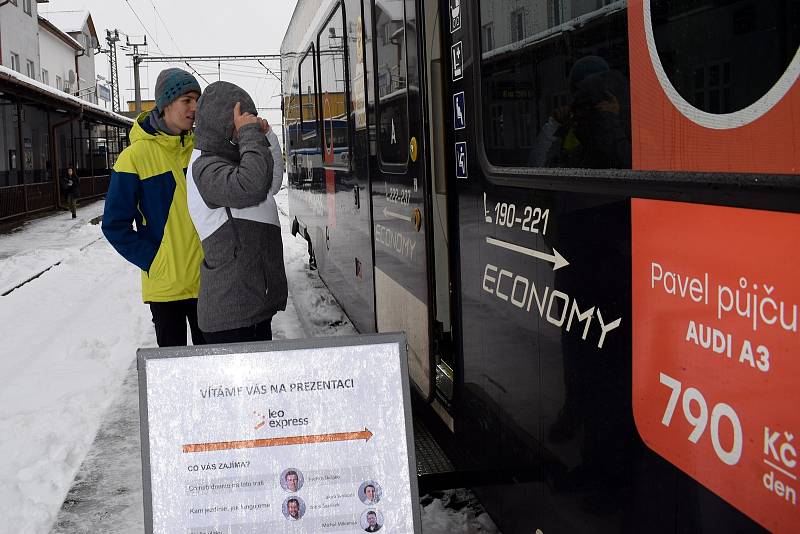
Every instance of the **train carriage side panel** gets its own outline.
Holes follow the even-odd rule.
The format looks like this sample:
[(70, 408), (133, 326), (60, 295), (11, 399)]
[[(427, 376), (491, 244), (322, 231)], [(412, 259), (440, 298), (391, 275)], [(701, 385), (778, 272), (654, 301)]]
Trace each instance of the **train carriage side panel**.
[(376, 319), (379, 331), (405, 331), (408, 335), (410, 375), (416, 388), (426, 399), (432, 397), (431, 302), (429, 276), (430, 215), (427, 202), (428, 182), (423, 96), (421, 92), (420, 53), (420, 33), (423, 23), (417, 19), (418, 2), (414, 0), (377, 0), (372, 3), (375, 34), (373, 43), (376, 105), (376, 153), (372, 175), (373, 228), (375, 244)]
[(290, 194), (292, 215), (297, 217), (298, 230), (310, 240), (314, 260), (321, 276), (355, 325), (362, 332), (375, 331), (373, 261), (373, 254), (370, 220), (368, 161), (363, 151), (367, 134), (357, 124), (359, 112), (353, 105), (353, 77), (357, 72), (357, 42), (359, 30), (360, 8), (357, 2), (349, 2), (351, 10), (341, 0), (322, 3), (316, 2), (299, 2), (284, 42), (284, 57), (308, 50), (313, 52), (300, 58), (297, 70), (300, 86), (296, 90), (301, 119), (290, 133), (290, 139), (294, 140), (289, 157), (293, 178)]
[[(784, 97), (777, 103), (793, 109), (794, 82), (784, 83), (796, 56), (800, 11), (794, 3), (636, 1), (629, 2), (448, 0), (450, 23), (447, 99), (453, 99), (453, 125), (447, 138), (449, 178), (458, 194), (459, 280), (463, 387), (455, 428), (483, 467), (512, 472), (520, 483), (489, 487), (480, 497), (503, 531), (690, 532), (790, 532), (797, 519), (794, 466), (767, 456), (782, 472), (762, 462), (766, 427), (775, 444), (785, 441), (774, 428), (796, 428), (797, 421), (776, 398), (771, 422), (748, 407), (751, 394), (772, 399), (767, 383), (782, 384), (780, 392), (794, 399), (798, 374), (790, 372), (788, 333), (778, 343), (783, 368), (774, 379), (753, 377), (745, 354), (746, 371), (732, 372), (721, 358), (711, 362), (685, 330), (668, 350), (658, 345), (670, 330), (657, 328), (679, 312), (674, 302), (658, 307), (632, 296), (632, 280), (644, 278), (641, 258), (635, 262), (632, 252), (635, 242), (696, 267), (709, 253), (680, 233), (656, 243), (654, 237), (671, 235), (667, 213), (742, 218), (754, 224), (696, 224), (697, 236), (727, 231), (728, 245), (706, 246), (726, 255), (729, 271), (747, 273), (750, 283), (784, 271), (737, 258), (736, 243), (756, 243), (758, 232), (775, 227), (785, 236), (759, 240), (787, 248), (798, 216), (772, 217), (769, 210), (798, 211), (797, 178), (764, 174), (796, 171), (797, 116), (791, 111), (763, 115), (780, 125), (752, 124), (763, 138), (749, 148), (715, 130), (705, 135), (657, 84), (641, 54), (643, 38), (642, 9), (650, 10), (665, 72), (683, 92), (683, 101), (721, 119), (759, 99), (757, 86), (782, 86)], [(669, 377), (660, 383), (656, 355), (665, 355), (686, 377), (669, 427)], [(640, 198), (678, 201), (701, 210), (641, 202)], [(647, 426), (634, 419), (634, 407), (645, 400), (652, 405), (642, 410)], [(725, 158), (726, 152), (770, 145), (762, 151)], [(748, 78), (769, 71), (772, 81), (747, 84)], [(766, 48), (775, 52), (765, 63), (752, 51)], [(637, 386), (634, 364), (640, 366), (648, 385)], [(795, 296), (793, 283), (768, 285)], [(676, 173), (633, 172), (637, 168), (680, 171)], [(747, 501), (769, 501), (764, 513)], [(737, 431), (737, 412), (750, 419)], [(636, 327), (648, 337), (633, 344)], [(694, 229), (683, 215), (677, 228)], [(726, 205), (760, 209), (731, 212)], [(748, 459), (738, 463), (737, 442)], [(660, 225), (652, 236), (642, 224)], [(669, 352), (694, 352), (682, 360)]]

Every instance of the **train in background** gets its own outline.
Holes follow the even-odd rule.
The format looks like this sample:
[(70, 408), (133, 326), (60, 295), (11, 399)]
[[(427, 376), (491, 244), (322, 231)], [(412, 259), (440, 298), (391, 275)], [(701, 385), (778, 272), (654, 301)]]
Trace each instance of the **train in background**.
[(797, 443), (800, 427), (800, 364), (797, 360), (800, 250), (800, 86), (800, 2), (793, 0), (299, 0), (281, 48), (290, 209), (294, 233), (308, 241), (311, 261), (360, 332), (407, 332), (410, 378), (417, 395), (465, 451), (455, 463), (458, 470), (499, 475), (475, 491), (503, 532), (792, 532), (800, 522)]

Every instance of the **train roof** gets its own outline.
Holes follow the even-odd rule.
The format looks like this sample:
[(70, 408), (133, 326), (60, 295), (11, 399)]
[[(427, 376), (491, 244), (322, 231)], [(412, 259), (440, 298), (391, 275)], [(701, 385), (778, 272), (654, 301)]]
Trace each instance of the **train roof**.
[(305, 43), (310, 40), (310, 36), (314, 33), (322, 18), (329, 13), (329, 8), (338, 0), (298, 0), (294, 11), (283, 40), (281, 47), (281, 54), (285, 55), (299, 52), (305, 48)]

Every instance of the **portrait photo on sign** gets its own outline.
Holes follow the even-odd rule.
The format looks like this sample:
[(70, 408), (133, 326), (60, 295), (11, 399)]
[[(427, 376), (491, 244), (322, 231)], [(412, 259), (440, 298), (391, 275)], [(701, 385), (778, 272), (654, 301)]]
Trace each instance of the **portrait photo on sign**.
[(380, 511), (374, 510), (367, 510), (360, 516), (360, 524), (364, 531), (369, 532), (378, 532), (384, 525), (384, 519)]
[(302, 473), (299, 469), (293, 468), (287, 468), (281, 473), (279, 481), (282, 488), (287, 492), (294, 493), (300, 490), (304, 483), (304, 478)]
[(358, 496), (362, 503), (369, 505), (378, 503), (382, 496), (382, 488), (378, 482), (371, 480), (363, 481), (358, 489)]
[(295, 496), (290, 496), (283, 502), (282, 511), (285, 518), (290, 521), (296, 521), (301, 519), (305, 515), (306, 509), (306, 505), (302, 498)]

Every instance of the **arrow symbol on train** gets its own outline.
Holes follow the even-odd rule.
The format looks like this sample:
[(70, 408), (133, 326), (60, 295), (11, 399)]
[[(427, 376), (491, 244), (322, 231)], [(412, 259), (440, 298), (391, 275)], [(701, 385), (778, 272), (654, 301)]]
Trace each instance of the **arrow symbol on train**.
[(546, 261), (554, 264), (553, 269), (554, 271), (566, 266), (570, 263), (553, 247), (553, 255), (542, 252), (493, 238), (487, 236), (486, 242), (491, 245), (497, 246), (502, 248)]
[(414, 220), (413, 217), (397, 213), (390, 211), (385, 207), (383, 211), (384, 216), (388, 218), (394, 218), (405, 221), (412, 222), (413, 224)]
[(238, 449), (256, 448), (333, 442), (342, 441), (356, 441), (361, 440), (368, 441), (374, 435), (366, 426), (363, 431), (335, 433), (321, 434), (317, 435), (295, 436), (247, 440), (209, 443), (191, 444), (183, 445), (182, 449), (183, 453), (203, 452)]

